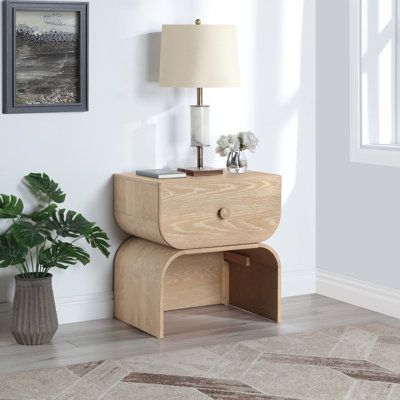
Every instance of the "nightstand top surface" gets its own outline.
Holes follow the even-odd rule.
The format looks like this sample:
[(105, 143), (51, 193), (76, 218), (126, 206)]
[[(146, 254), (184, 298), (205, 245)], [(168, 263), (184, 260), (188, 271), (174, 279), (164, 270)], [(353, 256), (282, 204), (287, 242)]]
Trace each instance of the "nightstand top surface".
[(191, 180), (211, 181), (215, 182), (220, 180), (221, 181), (228, 179), (244, 179), (252, 176), (256, 177), (265, 176), (279, 176), (281, 175), (255, 171), (247, 171), (244, 173), (239, 174), (235, 174), (224, 171), (223, 175), (198, 176), (199, 177), (188, 176), (184, 178), (165, 178), (163, 179), (147, 177), (136, 175), (136, 173), (117, 173), (113, 175), (132, 180), (138, 180), (147, 182), (160, 183), (164, 183), (180, 181)]

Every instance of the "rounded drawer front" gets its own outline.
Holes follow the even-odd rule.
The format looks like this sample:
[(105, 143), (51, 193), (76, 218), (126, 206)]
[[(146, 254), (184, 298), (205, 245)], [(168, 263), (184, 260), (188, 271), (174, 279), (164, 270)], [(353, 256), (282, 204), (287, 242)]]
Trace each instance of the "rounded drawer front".
[(168, 246), (179, 249), (186, 249), (258, 243), (264, 241), (274, 233), (279, 223), (281, 202), (281, 176), (255, 172), (248, 172), (243, 174), (228, 174), (204, 177), (189, 177), (182, 179), (154, 179), (137, 176), (133, 174), (115, 174), (114, 179), (114, 215), (119, 226), (130, 234)]
[(181, 249), (222, 246), (239, 244), (256, 243), (263, 241), (272, 235), (278, 226), (280, 218), (280, 177), (275, 175), (259, 174), (245, 174), (241, 175), (227, 175), (219, 179), (209, 179), (203, 178), (178, 180), (160, 185), (159, 222), (160, 233), (164, 240), (169, 246)]

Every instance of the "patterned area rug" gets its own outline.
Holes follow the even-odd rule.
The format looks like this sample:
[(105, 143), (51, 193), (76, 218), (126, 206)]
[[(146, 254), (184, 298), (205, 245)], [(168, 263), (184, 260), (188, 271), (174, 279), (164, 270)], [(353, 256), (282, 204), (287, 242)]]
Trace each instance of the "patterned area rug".
[(32, 399), (93, 400), (97, 399), (112, 400), (144, 399), (159, 400), (171, 399), (216, 400), (269, 400), (309, 399), (356, 400), (361, 399), (400, 400), (400, 328), (376, 322), (367, 324), (322, 330), (314, 332), (289, 335), (193, 349), (140, 356), (119, 360), (94, 362), (44, 370), (39, 370), (0, 376), (0, 399)]

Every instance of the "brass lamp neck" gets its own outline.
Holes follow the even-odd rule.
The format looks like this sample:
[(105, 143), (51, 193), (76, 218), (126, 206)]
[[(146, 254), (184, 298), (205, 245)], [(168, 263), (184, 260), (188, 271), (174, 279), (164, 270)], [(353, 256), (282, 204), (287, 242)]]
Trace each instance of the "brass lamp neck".
[(197, 168), (199, 169), (203, 169), (203, 147), (201, 146), (197, 146)]
[(197, 88), (197, 106), (203, 106), (203, 88)]

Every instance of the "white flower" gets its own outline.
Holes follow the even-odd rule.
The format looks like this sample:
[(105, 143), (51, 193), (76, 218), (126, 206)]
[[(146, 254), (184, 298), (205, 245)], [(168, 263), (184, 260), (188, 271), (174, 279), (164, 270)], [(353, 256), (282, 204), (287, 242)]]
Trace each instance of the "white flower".
[(228, 147), (228, 139), (226, 135), (221, 135), (221, 137), (217, 140), (217, 144), (221, 147), (224, 148)]
[(228, 145), (230, 150), (233, 151), (238, 151), (239, 149), (240, 143), (237, 135), (231, 134), (229, 134), (227, 138), (228, 138)]
[(217, 140), (217, 144), (216, 151), (221, 157), (228, 155), (230, 151), (237, 151), (239, 150), (239, 146), (240, 144), (237, 135), (229, 134), (231, 135), (221, 135), (221, 137)]
[(247, 131), (248, 132), (240, 132), (237, 134), (221, 135), (217, 142), (216, 152), (222, 157), (228, 155), (230, 151), (248, 150), (254, 152), (257, 146), (259, 141), (257, 137), (251, 132)]
[(243, 150), (248, 150), (252, 152), (254, 152), (256, 148), (258, 145), (259, 139), (250, 131), (246, 131), (248, 132), (241, 132), (238, 134), (238, 138), (240, 142), (240, 149)]
[(217, 146), (215, 150), (216, 150), (216, 154), (217, 153), (222, 157), (223, 157), (229, 154), (230, 150), (229, 147), (223, 148), (219, 146)]

